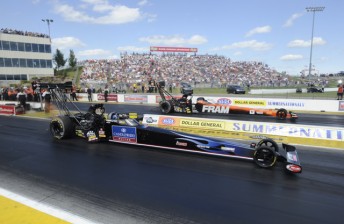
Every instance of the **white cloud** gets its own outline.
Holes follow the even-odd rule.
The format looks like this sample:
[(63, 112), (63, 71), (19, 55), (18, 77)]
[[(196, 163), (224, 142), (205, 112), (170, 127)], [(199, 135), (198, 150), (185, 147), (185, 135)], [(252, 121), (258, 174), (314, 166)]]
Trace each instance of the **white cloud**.
[(140, 6), (143, 6), (148, 4), (148, 0), (142, 0), (138, 2), (139, 7)]
[(119, 59), (119, 56), (117, 55), (111, 55), (106, 59)]
[(233, 54), (236, 56), (242, 55), (242, 52), (240, 51), (238, 51)]
[(255, 40), (251, 40), (249, 41), (237, 42), (233, 43), (230, 45), (226, 45), (221, 48), (224, 49), (242, 49), (246, 48), (257, 51), (264, 51), (269, 50), (272, 48), (272, 44), (271, 44), (264, 42), (259, 42)]
[(208, 40), (204, 37), (200, 35), (194, 35), (187, 39), (188, 38), (184, 38), (178, 35), (170, 36), (158, 35), (154, 35), (156, 36), (142, 37), (138, 39), (142, 42), (147, 42), (150, 44), (157, 45), (161, 44), (162, 45), (171, 45), (176, 46), (188, 44), (191, 45), (198, 45), (202, 44), (207, 43)]
[(149, 50), (149, 48), (147, 47), (143, 47), (127, 46), (120, 46), (122, 47), (118, 47), (117, 50), (123, 52), (123, 51), (132, 52), (148, 52)]
[(102, 49), (93, 49), (89, 50), (80, 51), (76, 54), (79, 56), (102, 56), (106, 55), (110, 56), (112, 53), (111, 51)]
[(144, 14), (143, 17), (147, 18), (147, 21), (150, 22), (154, 22), (156, 20), (157, 16), (158, 15), (150, 14)]
[(209, 49), (209, 51), (214, 52), (219, 51), (223, 48), (219, 47), (217, 47)]
[(106, 0), (80, 0), (85, 3), (95, 5), (102, 4), (106, 4), (109, 2)]
[(52, 46), (55, 48), (60, 50), (69, 49), (81, 47), (84, 47), (85, 45), (84, 43), (77, 38), (73, 37), (63, 37), (61, 38), (56, 38), (52, 39)]
[(304, 15), (301, 13), (296, 13), (294, 14), (289, 18), (288, 19), (284, 24), (283, 26), (286, 27), (291, 27), (294, 23), (295, 20)]
[[(311, 40), (306, 41), (304, 40), (294, 40), (288, 43), (288, 47), (295, 48), (310, 47), (311, 45)], [(326, 41), (324, 40), (320, 37), (314, 37), (313, 40), (313, 46), (322, 45), (326, 44)]]
[[(84, 23), (103, 24), (121, 24), (133, 22), (138, 20), (143, 17), (139, 9), (140, 8), (132, 8), (122, 5), (114, 5), (110, 4), (107, 0), (82, 0), (84, 4), (81, 4), (84, 11), (81, 11), (72, 6), (68, 4), (62, 4), (57, 1), (55, 4), (54, 12), (60, 15), (67, 21)], [(89, 5), (91, 7), (91, 11), (86, 11)], [(93, 16), (98, 15), (100, 16)]]
[(245, 36), (248, 37), (254, 35), (254, 34), (267, 33), (271, 32), (271, 29), (273, 29), (269, 26), (265, 26), (261, 27), (257, 27), (249, 31)]
[(299, 60), (303, 59), (303, 56), (301, 55), (297, 55), (289, 54), (287, 55), (282, 56), (281, 55), (280, 60), (287, 61), (292, 61)]
[(56, 14), (58, 14), (62, 16), (66, 21), (79, 22), (92, 22), (93, 18), (82, 12), (75, 10), (72, 6), (65, 4), (61, 4), (63, 5), (56, 5), (54, 10)]

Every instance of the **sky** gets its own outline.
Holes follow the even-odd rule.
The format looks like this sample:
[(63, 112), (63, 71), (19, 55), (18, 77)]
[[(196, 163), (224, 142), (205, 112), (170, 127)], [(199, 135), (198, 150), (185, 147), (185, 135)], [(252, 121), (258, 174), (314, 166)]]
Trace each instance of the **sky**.
[[(78, 60), (93, 59), (119, 59), (121, 52), (129, 52), (148, 53), (151, 46), (178, 47), (198, 48), (198, 54), (221, 55), (229, 58), (233, 61), (258, 61), (266, 64), (280, 72), (285, 72), (290, 75), (299, 75), (304, 68), (308, 71), (310, 61), (318, 73), (336, 73), (344, 70), (344, 0), (167, 0), (1, 0), (0, 27), (49, 34), (49, 26), (54, 54), (57, 48), (64, 53), (65, 58), (69, 58), (69, 51), (73, 50)], [(323, 11), (313, 12), (306, 11), (306, 7), (325, 7)], [(312, 30), (313, 30), (313, 46), (311, 49)], [(54, 20), (50, 24), (43, 20)], [(312, 27), (314, 15), (314, 30)]]

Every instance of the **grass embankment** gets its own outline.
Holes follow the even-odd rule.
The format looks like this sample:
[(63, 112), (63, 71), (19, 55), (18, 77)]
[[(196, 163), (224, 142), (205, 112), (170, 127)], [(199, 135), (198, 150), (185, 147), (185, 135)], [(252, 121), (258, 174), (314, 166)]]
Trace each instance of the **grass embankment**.
[[(56, 110), (52, 110), (48, 113), (44, 112), (46, 111), (28, 110), (30, 111), (26, 111), (26, 113), (22, 115), (25, 116), (27, 116), (35, 118), (37, 118), (50, 119), (55, 116), (58, 115), (58, 111)], [(19, 116), (21, 116), (20, 114)]]

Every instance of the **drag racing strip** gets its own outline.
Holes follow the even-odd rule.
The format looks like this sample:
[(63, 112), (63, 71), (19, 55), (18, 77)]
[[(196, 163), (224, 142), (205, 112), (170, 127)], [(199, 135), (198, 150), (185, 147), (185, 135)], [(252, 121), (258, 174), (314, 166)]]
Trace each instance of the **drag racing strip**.
[(5, 223), (9, 224), (14, 223), (47, 223), (52, 224), (77, 223), (88, 224), (95, 223), (88, 220), (75, 215), (70, 213), (31, 199), (25, 197), (7, 190), (0, 187), (0, 223)]

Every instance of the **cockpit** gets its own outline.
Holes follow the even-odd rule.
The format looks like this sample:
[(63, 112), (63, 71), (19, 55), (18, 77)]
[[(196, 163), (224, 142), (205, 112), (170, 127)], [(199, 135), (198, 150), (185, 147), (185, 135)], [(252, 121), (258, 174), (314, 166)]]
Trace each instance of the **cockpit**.
[(120, 113), (112, 112), (108, 114), (108, 119), (119, 124), (120, 125), (133, 126), (137, 126), (141, 124), (134, 118), (138, 118), (136, 113), (136, 117), (135, 117), (135, 113), (130, 113), (128, 114), (124, 113)]

